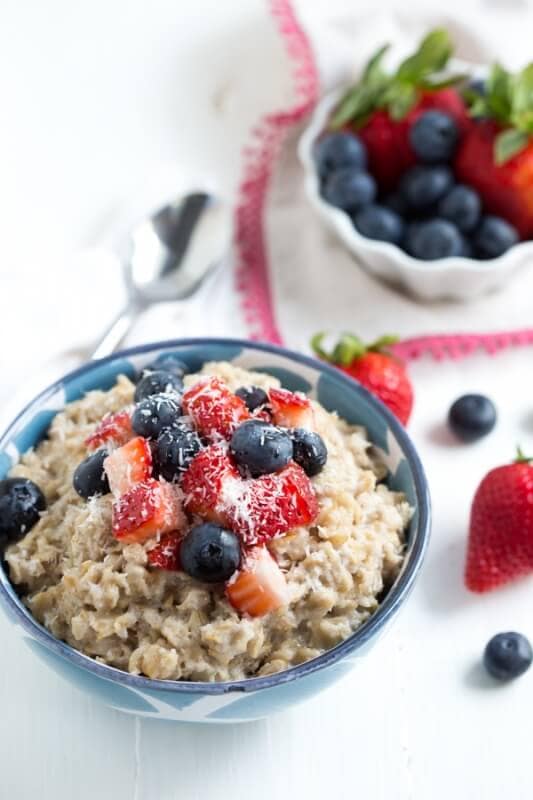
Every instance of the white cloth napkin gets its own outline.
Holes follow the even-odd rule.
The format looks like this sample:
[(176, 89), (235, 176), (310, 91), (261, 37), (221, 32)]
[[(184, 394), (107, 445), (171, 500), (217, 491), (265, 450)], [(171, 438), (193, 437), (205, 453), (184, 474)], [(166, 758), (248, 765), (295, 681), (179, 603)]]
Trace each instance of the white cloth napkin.
[[(468, 304), (455, 302), (420, 303), (374, 280), (361, 269), (339, 241), (325, 228), (304, 197), (302, 173), (295, 151), (297, 137), (294, 133), (279, 162), (268, 205), (268, 232), (273, 290), (278, 324), (284, 338), (297, 348), (306, 348), (312, 333), (318, 330), (352, 330), (369, 340), (385, 332), (393, 332), (405, 337), (439, 333), (482, 332), (500, 331), (532, 325), (533, 269), (527, 267), (501, 292), (482, 297)], [(306, 3), (297, 4), (317, 55), (324, 91), (347, 82), (360, 68), (372, 52), (385, 42), (393, 43), (393, 57), (400, 57), (409, 52), (425, 32), (432, 27), (444, 26), (450, 30), (459, 58), (476, 63), (499, 60), (511, 67), (522, 66), (531, 59), (531, 40), (528, 32), (533, 29), (533, 10), (526, 5), (486, 3), (474, 13), (454, 13), (429, 14), (406, 5), (408, 12), (357, 12), (356, 8), (331, 14), (327, 20), (311, 13)]]

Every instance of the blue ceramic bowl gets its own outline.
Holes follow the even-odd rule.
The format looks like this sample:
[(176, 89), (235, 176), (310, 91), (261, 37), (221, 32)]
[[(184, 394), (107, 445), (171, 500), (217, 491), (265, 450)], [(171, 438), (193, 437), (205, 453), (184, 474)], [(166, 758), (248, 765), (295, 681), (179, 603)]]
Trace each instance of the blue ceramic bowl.
[(352, 668), (356, 661), (368, 651), (407, 598), (421, 565), (429, 536), (430, 504), (426, 478), (414, 447), (404, 429), (384, 406), (357, 383), (324, 363), (274, 346), (227, 339), (191, 339), (160, 342), (127, 350), (74, 371), (39, 394), (19, 415), (0, 439), (0, 479), (4, 477), (18, 456), (39, 443), (46, 433), (52, 418), (69, 402), (79, 399), (89, 390), (111, 388), (120, 372), (132, 377), (147, 363), (163, 353), (174, 352), (195, 372), (208, 360), (226, 360), (247, 369), (263, 371), (277, 376), (286, 388), (307, 392), (329, 410), (335, 410), (349, 422), (365, 425), (371, 440), (380, 448), (390, 472), (388, 482), (392, 488), (403, 491), (416, 511), (409, 530), (407, 554), (400, 574), (376, 613), (348, 639), (315, 659), (277, 674), (238, 681), (213, 683), (160, 681), (136, 676), (96, 662), (55, 638), (30, 615), (10, 583), (5, 565), (0, 565), (0, 603), (28, 645), (40, 659), (75, 685), (117, 709), (143, 716), (180, 721), (227, 723), (259, 719), (310, 697), (330, 685)]

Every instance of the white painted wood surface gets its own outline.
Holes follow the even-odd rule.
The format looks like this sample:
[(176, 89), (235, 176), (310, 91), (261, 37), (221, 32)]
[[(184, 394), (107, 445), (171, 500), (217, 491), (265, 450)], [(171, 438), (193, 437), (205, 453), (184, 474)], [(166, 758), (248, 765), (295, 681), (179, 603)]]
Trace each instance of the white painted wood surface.
[[(439, 368), (427, 361), (412, 369), (420, 399), (412, 426), (433, 486), (436, 524), (425, 570), (408, 605), (393, 630), (343, 683), (299, 708), (257, 724), (222, 728), (141, 721), (109, 710), (71, 688), (39, 665), (0, 616), (0, 797), (7, 800), (112, 798), (116, 800), (212, 800), (223, 798), (364, 798), (368, 800), (498, 800), (503, 796), (524, 800), (532, 796), (530, 754), (533, 735), (533, 673), (510, 687), (494, 689), (476, 666), (486, 639), (497, 630), (515, 628), (533, 636), (531, 580), (481, 600), (466, 595), (461, 580), (468, 504), (476, 483), (488, 467), (511, 456), (516, 440), (533, 451), (532, 353), (524, 351), (501, 356), (495, 363), (485, 357)], [(284, 87), (285, 58), (258, 0), (197, 0), (192, 4), (171, 0), (68, 3), (64, 0), (4, 0), (0, 8), (0, 195), (2, 258), (0, 264), (1, 404), (56, 352), (74, 346), (95, 336), (118, 301), (118, 279), (96, 251), (74, 255), (95, 237), (125, 194), (167, 165), (216, 174), (229, 194), (235, 189), (245, 134), (261, 109), (289, 100)], [(502, 411), (495, 435), (474, 447), (456, 450), (439, 427), (451, 400), (468, 388), (492, 394)], [(209, 298), (209, 311), (176, 312), (161, 321), (160, 332), (240, 334), (229, 280), (223, 275)], [(316, 22), (333, 4), (324, 0), (307, 0)], [(132, 339), (143, 338), (142, 324)]]

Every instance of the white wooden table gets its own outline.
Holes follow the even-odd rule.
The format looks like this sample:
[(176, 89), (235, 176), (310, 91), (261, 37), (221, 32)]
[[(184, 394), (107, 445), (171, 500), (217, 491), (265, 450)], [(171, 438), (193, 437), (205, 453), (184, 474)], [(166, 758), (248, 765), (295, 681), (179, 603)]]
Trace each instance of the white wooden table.
[[(499, 800), (502, 796), (522, 800), (533, 796), (530, 761), (533, 732), (533, 672), (511, 687), (493, 689), (477, 666), (485, 641), (498, 630), (513, 628), (533, 636), (531, 580), (480, 600), (467, 595), (461, 580), (469, 499), (479, 478), (497, 458), (511, 457), (516, 440), (533, 451), (533, 400), (530, 393), (532, 353), (512, 352), (495, 363), (484, 357), (437, 370), (428, 361), (415, 366), (412, 373), (425, 402), (418, 404), (411, 429), (423, 457), (434, 492), (435, 528), (425, 568), (411, 600), (392, 631), (347, 679), (325, 694), (283, 715), (242, 727), (181, 726), (125, 716), (107, 709), (40, 667), (1, 616), (2, 668), (0, 674), (0, 797), (7, 800), (112, 798), (119, 800), (214, 800), (225, 798), (364, 798), (368, 800)], [(118, 277), (98, 253), (79, 251), (95, 238), (128, 191), (167, 166), (215, 174), (230, 196), (238, 179), (241, 148), (260, 108), (279, 103), (285, 60), (258, 0), (176, 2), (169, 0), (74, 3), (5, 0), (0, 11), (0, 197), (2, 258), (0, 262), (1, 403), (6, 403), (54, 351), (65, 350), (65, 331), (72, 347), (96, 335), (118, 301)], [(456, 451), (438, 427), (452, 399), (469, 388), (492, 395), (503, 413), (493, 436), (476, 446)], [(208, 312), (182, 313), (179, 333), (241, 333), (229, 280), (222, 276)], [(276, 65), (267, 87), (259, 78), (266, 63)], [(319, 16), (332, 5), (324, 0), (309, 1)]]

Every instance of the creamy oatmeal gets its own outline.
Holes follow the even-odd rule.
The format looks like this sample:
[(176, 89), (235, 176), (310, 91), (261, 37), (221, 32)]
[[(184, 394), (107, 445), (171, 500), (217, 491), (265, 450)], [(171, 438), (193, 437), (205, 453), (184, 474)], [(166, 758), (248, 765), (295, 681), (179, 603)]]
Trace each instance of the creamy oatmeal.
[[(150, 553), (158, 543), (159, 535), (143, 541), (119, 540), (113, 534), (112, 493), (84, 499), (73, 489), (73, 473), (88, 454), (86, 441), (105, 415), (132, 407), (135, 386), (123, 376), (109, 392), (94, 391), (66, 407), (53, 421), (47, 439), (12, 469), (11, 475), (30, 479), (42, 489), (48, 505), (37, 524), (5, 552), (12, 582), (17, 585), (31, 613), (56, 636), (83, 653), (118, 668), (157, 679), (212, 681), (239, 679), (276, 672), (312, 658), (346, 638), (376, 610), (382, 592), (396, 578), (403, 559), (406, 529), (412, 512), (404, 496), (388, 489), (382, 481), (386, 471), (376, 458), (363, 428), (351, 426), (313, 402), (314, 428), (327, 447), (327, 460), (320, 473), (310, 479), (319, 506), (313, 522), (293, 529), (265, 544), (286, 579), (286, 603), (259, 617), (240, 612), (230, 604), (224, 584), (200, 582), (179, 569), (161, 569), (150, 562)], [(280, 384), (275, 378), (242, 370), (227, 363), (209, 363), (200, 374), (220, 377), (232, 391), (251, 385), (267, 390)], [(185, 387), (194, 386), (200, 376), (185, 376)], [(182, 525), (190, 525), (191, 516), (182, 513)], [(184, 491), (176, 488), (176, 496), (183, 501)]]

